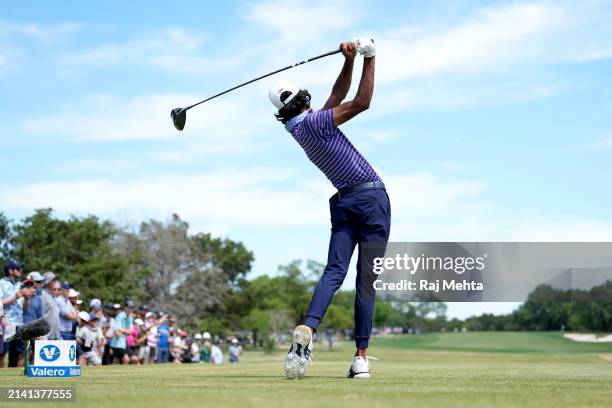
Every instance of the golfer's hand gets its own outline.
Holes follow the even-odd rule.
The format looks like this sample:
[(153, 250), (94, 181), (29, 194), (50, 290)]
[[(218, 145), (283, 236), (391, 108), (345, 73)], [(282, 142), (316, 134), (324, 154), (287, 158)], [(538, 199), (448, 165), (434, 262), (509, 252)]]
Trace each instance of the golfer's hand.
[(375, 56), (375, 47), (374, 42), (372, 39), (365, 37), (359, 37), (354, 40), (354, 44), (356, 45), (357, 52), (365, 58), (370, 58)]
[(357, 49), (354, 43), (352, 42), (344, 42), (340, 44), (340, 48), (344, 57), (347, 59), (354, 59), (357, 53)]

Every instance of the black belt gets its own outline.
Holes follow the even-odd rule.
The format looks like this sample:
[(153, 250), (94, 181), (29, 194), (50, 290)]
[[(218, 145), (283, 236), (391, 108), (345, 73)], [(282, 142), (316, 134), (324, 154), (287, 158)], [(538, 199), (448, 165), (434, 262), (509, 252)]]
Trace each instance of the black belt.
[(338, 192), (331, 197), (332, 199), (336, 198), (341, 199), (342, 197), (352, 193), (368, 189), (385, 189), (384, 183), (380, 181), (375, 181), (373, 182), (367, 182), (343, 188), (338, 190)]

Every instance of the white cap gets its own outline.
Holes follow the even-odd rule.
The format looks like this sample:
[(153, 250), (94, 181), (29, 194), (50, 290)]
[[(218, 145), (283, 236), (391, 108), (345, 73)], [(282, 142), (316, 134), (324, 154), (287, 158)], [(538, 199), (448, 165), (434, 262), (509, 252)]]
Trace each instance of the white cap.
[(286, 106), (297, 94), (300, 90), (298, 87), (288, 81), (284, 80), (280, 80), (273, 85), (269, 92), (269, 97), (274, 106), (279, 110)]
[(238, 344), (238, 342), (237, 338), (232, 338), (231, 341), (232, 344)]
[(36, 282), (40, 282), (44, 280), (43, 276), (37, 271), (31, 271), (26, 277)]
[(70, 288), (68, 293), (68, 297), (70, 298), (74, 298), (79, 296), (80, 293), (77, 291), (71, 288)]
[(97, 298), (95, 298), (91, 300), (89, 305), (90, 305), (91, 308), (101, 308), (102, 306), (101, 300)]
[(139, 325), (144, 325), (144, 321), (140, 318), (136, 318), (134, 321), (135, 324), (141, 326)]
[(196, 333), (194, 337), (195, 337), (195, 340), (202, 340), (202, 334), (198, 333)]
[(202, 338), (205, 340), (210, 340), (211, 338), (211, 334), (209, 332), (205, 332), (202, 334)]
[(78, 315), (81, 321), (88, 322), (89, 322), (90, 318), (90, 317), (89, 313), (85, 311), (80, 311)]

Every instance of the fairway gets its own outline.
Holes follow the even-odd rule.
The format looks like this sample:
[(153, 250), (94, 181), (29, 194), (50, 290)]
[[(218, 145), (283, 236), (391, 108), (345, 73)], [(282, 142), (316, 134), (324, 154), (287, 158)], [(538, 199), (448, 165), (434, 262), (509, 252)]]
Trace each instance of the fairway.
[[(239, 365), (178, 365), (85, 367), (81, 379), (26, 379), (13, 369), (0, 371), (0, 386), (75, 386), (77, 390), (77, 404), (67, 406), (160, 407), (170, 406), (191, 407), (241, 407), (246, 406), (269, 407), (322, 407), (347, 405), (365, 407), (403, 406), (412, 407), (512, 406), (531, 407), (588, 406), (608, 406), (612, 397), (612, 364), (602, 361), (601, 354), (612, 353), (612, 345), (575, 344), (562, 338), (560, 334), (536, 333), (450, 333), (375, 339), (370, 352), (381, 360), (373, 362), (373, 378), (369, 380), (349, 380), (344, 377), (352, 350), (349, 343), (329, 352), (319, 343), (315, 349), (315, 359), (305, 379), (297, 381), (285, 380), (282, 369), (284, 353), (280, 351), (271, 356), (258, 352), (247, 352)], [(483, 351), (467, 351), (471, 344)], [(552, 349), (546, 350), (545, 344), (550, 344)]]

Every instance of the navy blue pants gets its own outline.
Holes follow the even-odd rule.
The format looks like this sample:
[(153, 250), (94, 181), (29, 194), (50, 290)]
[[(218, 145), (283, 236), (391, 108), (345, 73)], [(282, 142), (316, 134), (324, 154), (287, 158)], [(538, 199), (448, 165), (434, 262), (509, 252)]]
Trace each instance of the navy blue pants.
[(369, 268), (362, 268), (361, 261), (361, 243), (375, 243), (385, 245), (388, 241), (390, 230), (391, 211), (388, 195), (384, 189), (368, 189), (349, 194), (338, 199), (335, 195), (330, 201), (331, 224), (332, 224), (327, 264), (323, 274), (315, 289), (304, 324), (315, 329), (319, 326), (328, 307), (335, 293), (344, 281), (355, 246), (359, 245), (359, 252), (357, 266), (355, 309), (355, 324), (354, 333), (357, 348), (367, 348), (371, 332), (375, 299), (371, 285), (363, 285), (363, 281), (372, 281), (373, 271)]

